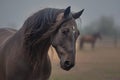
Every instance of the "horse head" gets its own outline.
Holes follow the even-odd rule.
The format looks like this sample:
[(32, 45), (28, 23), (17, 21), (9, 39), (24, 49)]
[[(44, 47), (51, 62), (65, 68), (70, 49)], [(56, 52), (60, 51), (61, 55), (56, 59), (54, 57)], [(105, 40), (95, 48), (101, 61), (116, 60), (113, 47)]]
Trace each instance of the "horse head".
[(61, 20), (63, 20), (63, 22), (59, 25), (59, 29), (54, 33), (54, 36), (52, 36), (52, 45), (55, 49), (57, 52), (58, 56), (60, 60), (60, 62), (61, 68), (68, 71), (69, 70), (75, 65), (75, 52), (76, 54), (75, 50), (76, 52), (75, 47), (76, 39), (78, 38), (79, 34), (79, 29), (78, 31), (77, 26), (75, 20), (80, 17), (84, 10), (84, 9), (78, 12), (74, 13), (72, 13), (70, 7), (67, 7), (64, 11), (64, 12), (59, 14), (56, 19), (57, 23), (58, 22)]

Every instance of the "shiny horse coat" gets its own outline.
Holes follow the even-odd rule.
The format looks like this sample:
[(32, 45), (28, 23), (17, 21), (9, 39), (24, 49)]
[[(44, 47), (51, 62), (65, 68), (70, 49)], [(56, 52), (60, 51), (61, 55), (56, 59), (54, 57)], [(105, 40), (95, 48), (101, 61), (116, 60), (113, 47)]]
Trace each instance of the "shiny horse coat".
[[(4, 28), (0, 29), (0, 80), (48, 80), (51, 73), (51, 65), (50, 60), (48, 54), (48, 50), (51, 45), (54, 47), (57, 52), (58, 55), (60, 60), (60, 64), (61, 68), (68, 71), (69, 70), (74, 66), (75, 62), (75, 47), (73, 47), (79, 34), (75, 20), (76, 19), (80, 17), (83, 11), (82, 9), (80, 12), (75, 13), (71, 13), (70, 7), (64, 9), (46, 8), (35, 13), (26, 20), (23, 25), (18, 31), (13, 29), (8, 28)], [(74, 34), (73, 35), (73, 30), (74, 30)], [(74, 40), (73, 38), (74, 36)]]

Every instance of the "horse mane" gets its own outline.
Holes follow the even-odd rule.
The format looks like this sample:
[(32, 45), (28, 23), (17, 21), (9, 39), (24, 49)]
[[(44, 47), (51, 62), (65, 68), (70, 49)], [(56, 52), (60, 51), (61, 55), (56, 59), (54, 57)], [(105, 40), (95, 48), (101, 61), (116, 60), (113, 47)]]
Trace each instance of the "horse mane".
[(35, 13), (26, 20), (23, 26), (24, 27), (26, 27), (24, 32), (25, 36), (25, 41), (26, 45), (31, 46), (32, 46), (41, 41), (50, 37), (50, 36), (57, 28), (58, 27), (55, 27), (60, 24), (59, 22), (57, 25), (55, 25), (56, 21), (56, 18), (58, 14), (63, 12), (65, 10), (61, 9), (50, 8), (46, 8), (42, 10), (41, 10), (36, 13)]
[[(64, 12), (64, 9), (47, 8), (46, 8), (44, 9), (39, 11), (33, 14), (32, 16), (28, 17), (28, 18), (23, 25), (22, 29), (24, 36), (23, 44), (25, 49), (25, 53), (28, 53), (28, 56), (31, 56), (31, 61), (32, 59), (34, 60), (37, 55), (41, 56), (42, 57), (44, 53), (47, 53), (49, 48), (51, 44), (50, 41), (51, 41), (51, 37), (57, 32), (62, 24), (67, 21), (71, 19), (71, 16), (66, 18), (61, 19), (60, 21), (56, 21), (56, 19), (59, 14)], [(36, 54), (39, 52), (41, 54)]]

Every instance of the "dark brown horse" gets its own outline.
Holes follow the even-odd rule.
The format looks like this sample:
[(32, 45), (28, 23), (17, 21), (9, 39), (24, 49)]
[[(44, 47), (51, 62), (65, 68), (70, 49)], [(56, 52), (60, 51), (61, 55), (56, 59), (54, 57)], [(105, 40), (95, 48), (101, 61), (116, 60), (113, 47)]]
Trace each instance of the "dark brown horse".
[(98, 31), (97, 33), (95, 33), (91, 35), (85, 35), (80, 38), (80, 49), (82, 49), (85, 42), (86, 43), (91, 43), (92, 48), (94, 48), (96, 40), (99, 38), (99, 39), (103, 39), (101, 37), (101, 35)]
[(51, 44), (54, 48), (55, 48), (59, 57), (60, 61), (61, 68), (68, 71), (69, 70), (75, 65), (75, 43), (77, 38), (79, 34), (75, 20), (76, 19), (80, 17), (83, 11), (82, 9), (80, 12), (75, 13), (71, 13), (70, 7), (69, 7), (65, 9), (60, 9), (48, 8), (41, 10), (37, 12), (28, 18), (23, 25), (21, 29), (17, 31), (13, 29), (6, 28), (0, 29), (0, 75), (0, 80), (48, 80), (51, 73), (51, 65), (48, 54), (48, 50)]

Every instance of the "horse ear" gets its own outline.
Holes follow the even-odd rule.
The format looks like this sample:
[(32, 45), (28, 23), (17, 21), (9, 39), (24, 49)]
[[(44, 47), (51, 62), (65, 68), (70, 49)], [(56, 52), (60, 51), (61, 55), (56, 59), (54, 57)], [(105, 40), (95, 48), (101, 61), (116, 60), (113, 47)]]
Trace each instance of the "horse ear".
[(84, 10), (83, 8), (82, 10), (76, 13), (72, 13), (74, 14), (72, 15), (74, 19), (75, 19), (79, 18), (82, 14)]
[(71, 11), (71, 6), (70, 6), (66, 8), (64, 12), (64, 18), (68, 17)]

